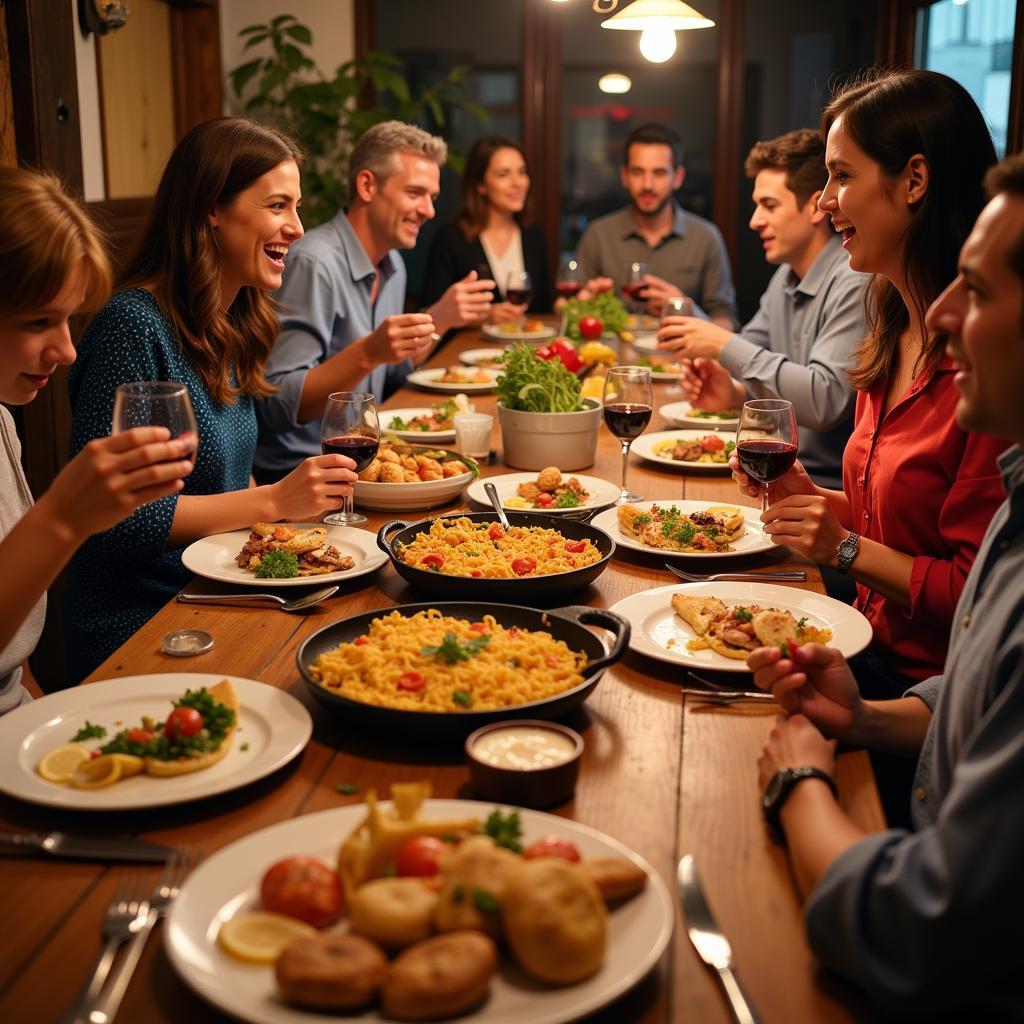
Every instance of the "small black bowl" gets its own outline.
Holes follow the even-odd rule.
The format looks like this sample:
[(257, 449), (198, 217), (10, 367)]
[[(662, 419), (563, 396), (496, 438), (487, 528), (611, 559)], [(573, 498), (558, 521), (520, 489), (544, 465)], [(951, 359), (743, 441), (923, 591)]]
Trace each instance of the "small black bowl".
[[(416, 589), (457, 599), (499, 601), (521, 604), (535, 603), (540, 591), (546, 604), (551, 599), (559, 599), (582, 588), (598, 577), (607, 567), (615, 550), (615, 543), (608, 533), (590, 524), (566, 518), (532, 512), (508, 511), (507, 515), (511, 525), (555, 529), (569, 540), (590, 540), (602, 557), (591, 565), (557, 574), (506, 579), (462, 577), (442, 574), (408, 565), (400, 557), (396, 549), (412, 543), (419, 534), (430, 532), (434, 519), (412, 523), (402, 520), (395, 520), (382, 525), (377, 534), (377, 543), (388, 555), (397, 572)], [(491, 512), (461, 513), (449, 518), (466, 518), (475, 523), (498, 523), (497, 515)]]
[[(386, 608), (353, 616), (324, 627), (304, 641), (297, 653), (298, 668), (314, 696), (345, 725), (379, 734), (397, 735), (427, 742), (447, 742), (464, 739), (470, 732), (493, 722), (514, 718), (555, 719), (567, 717), (584, 702), (600, 680), (603, 670), (618, 661), (627, 647), (631, 625), (615, 612), (574, 605), (551, 611), (508, 605), (481, 606), (478, 602), (439, 602)], [(448, 616), (475, 619), (490, 613), (501, 626), (548, 632), (555, 639), (562, 640), (572, 649), (588, 655), (583, 682), (571, 690), (531, 703), (489, 710), (416, 711), (383, 707), (359, 702), (332, 692), (314, 681), (309, 669), (320, 655), (367, 632), (373, 619), (397, 612), (408, 618), (431, 607)], [(615, 634), (610, 651), (596, 634), (586, 628), (587, 622), (605, 628)]]

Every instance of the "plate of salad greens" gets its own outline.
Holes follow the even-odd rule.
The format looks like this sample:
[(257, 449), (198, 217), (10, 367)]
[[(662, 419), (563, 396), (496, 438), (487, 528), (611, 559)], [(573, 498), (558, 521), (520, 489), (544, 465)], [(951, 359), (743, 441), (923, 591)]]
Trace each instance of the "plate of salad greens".
[(380, 410), (381, 433), (409, 441), (441, 442), (455, 440), (453, 418), (456, 413), (473, 411), (465, 394), (456, 394), (452, 398), (428, 407), (389, 409)]
[(342, 557), (348, 556), (354, 563), (353, 568), (309, 576), (299, 576), (297, 560), (292, 573), (289, 566), (272, 564), (262, 577), (239, 566), (235, 560), (252, 534), (249, 530), (238, 530), (206, 537), (192, 543), (182, 554), (182, 562), (187, 569), (197, 575), (220, 582), (265, 588), (313, 586), (334, 582), (343, 582), (372, 572), (387, 562), (387, 557), (376, 545), (374, 533), (355, 528), (324, 524), (290, 524), (300, 529), (318, 527), (327, 531), (326, 543)]
[[(533, 472), (511, 473), (491, 477), (486, 481), (494, 484), (503, 508), (524, 511), (536, 511), (556, 515), (606, 507), (614, 503), (620, 492), (618, 485), (592, 476), (563, 473), (558, 485), (543, 490), (537, 485), (543, 474), (552, 472), (550, 468), (539, 473)], [(484, 489), (485, 480), (477, 479), (467, 490), (467, 496), (479, 504), (490, 508), (490, 502)]]

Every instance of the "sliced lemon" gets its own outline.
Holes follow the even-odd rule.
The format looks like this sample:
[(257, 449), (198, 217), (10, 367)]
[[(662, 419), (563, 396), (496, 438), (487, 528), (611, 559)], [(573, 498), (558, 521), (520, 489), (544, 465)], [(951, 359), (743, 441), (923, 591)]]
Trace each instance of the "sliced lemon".
[(122, 764), (118, 759), (118, 755), (109, 754), (81, 763), (71, 780), (71, 784), (76, 788), (93, 789), (104, 788), (117, 782), (122, 776)]
[(134, 755), (119, 753), (108, 755), (113, 758), (121, 765), (121, 771), (120, 778), (127, 778), (143, 772), (145, 767), (145, 759)]
[(52, 749), (42, 757), (37, 766), (37, 773), (48, 782), (65, 784), (70, 783), (76, 771), (91, 755), (89, 749), (77, 743), (68, 743)]
[(313, 936), (317, 933), (313, 927), (296, 919), (272, 912), (257, 911), (239, 914), (225, 922), (218, 932), (218, 942), (231, 955), (246, 962), (261, 964), (273, 963), (284, 948), (297, 938)]

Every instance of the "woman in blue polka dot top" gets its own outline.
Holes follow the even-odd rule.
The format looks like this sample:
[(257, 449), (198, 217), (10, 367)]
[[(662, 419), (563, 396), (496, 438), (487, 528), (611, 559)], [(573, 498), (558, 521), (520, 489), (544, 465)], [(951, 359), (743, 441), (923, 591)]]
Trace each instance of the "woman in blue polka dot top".
[(165, 168), (141, 242), (125, 274), (125, 285), (96, 315), (83, 337), (69, 383), (73, 416), (71, 455), (94, 438), (110, 434), (115, 387), (133, 381), (177, 381), (187, 385), (200, 432), (195, 467), (181, 492), (151, 503), (114, 528), (90, 539), (71, 562), (66, 605), (69, 668), (75, 682), (91, 672), (182, 587), (191, 575), (182, 565), (181, 550), (199, 537), (249, 526), (252, 522), (318, 518), (322, 512), (338, 506), (356, 478), (352, 461), (338, 454), (310, 458), (276, 484), (257, 487), (250, 476), (257, 432), (253, 400), (273, 392), (262, 374), (279, 326), (268, 293), (280, 286), (288, 248), (304, 233), (298, 216), (300, 154), (292, 141), (275, 131), (243, 118), (218, 118), (194, 127), (179, 143)]

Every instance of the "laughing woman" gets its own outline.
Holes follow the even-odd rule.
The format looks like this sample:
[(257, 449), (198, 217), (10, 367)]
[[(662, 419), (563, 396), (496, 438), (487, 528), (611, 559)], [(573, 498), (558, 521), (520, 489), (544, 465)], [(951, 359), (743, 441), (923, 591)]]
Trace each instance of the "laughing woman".
[[(36, 646), (43, 627), (46, 592), (80, 543), (91, 533), (109, 528), (145, 502), (178, 492), (191, 467), (186, 443), (170, 440), (165, 428), (142, 428), (93, 441), (57, 475), (51, 487), (34, 506), (20, 462), (20, 447), (10, 413), (0, 405), (0, 588), (0, 715), (29, 699), (20, 681), (22, 663)], [(110, 269), (100, 238), (85, 212), (65, 194), (56, 178), (21, 169), (0, 168), (0, 279), (6, 283), (0, 291), (0, 402), (18, 407), (33, 401), (57, 369), (76, 360), (68, 322), (73, 313), (100, 305), (110, 292)]]
[(339, 504), (355, 479), (352, 460), (336, 455), (310, 458), (277, 483), (256, 488), (250, 477), (257, 432), (253, 401), (273, 391), (262, 375), (279, 327), (268, 293), (279, 287), (288, 247), (304, 233), (297, 213), (300, 196), (299, 153), (292, 142), (277, 132), (242, 118), (217, 118), (193, 128), (178, 144), (164, 171), (140, 245), (127, 269), (125, 283), (88, 326), (70, 382), (73, 415), (72, 452), (109, 432), (116, 386), (130, 381), (177, 380), (188, 386), (199, 430), (195, 468), (181, 493), (156, 501), (115, 528), (90, 540), (72, 562), (67, 601), (68, 658), (77, 679), (91, 671), (171, 598), (191, 576), (181, 563), (182, 548), (202, 536), (245, 527), (255, 521), (313, 518)]
[[(842, 89), (822, 113), (829, 181), (818, 203), (842, 234), (852, 269), (874, 275), (868, 290), (869, 333), (851, 377), (857, 392), (854, 430), (843, 459), (844, 491), (816, 487), (799, 464), (770, 489), (771, 506), (762, 518), (772, 539), (853, 577), (858, 585), (855, 604), (872, 623), (873, 639), (869, 655), (853, 666), (865, 697), (898, 697), (910, 685), (941, 672), (956, 604), (987, 526), (1004, 494), (995, 458), (1006, 445), (993, 438), (966, 432), (956, 425), (953, 412), (959, 398), (953, 361), (945, 354), (945, 337), (925, 326), (926, 308), (957, 275), (957, 255), (983, 204), (982, 178), (996, 157), (986, 123), (970, 95), (951, 78), (929, 71), (900, 69)], [(734, 474), (743, 487), (752, 483), (733, 459)]]

